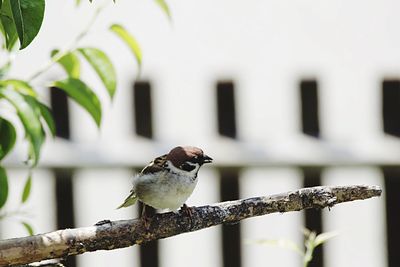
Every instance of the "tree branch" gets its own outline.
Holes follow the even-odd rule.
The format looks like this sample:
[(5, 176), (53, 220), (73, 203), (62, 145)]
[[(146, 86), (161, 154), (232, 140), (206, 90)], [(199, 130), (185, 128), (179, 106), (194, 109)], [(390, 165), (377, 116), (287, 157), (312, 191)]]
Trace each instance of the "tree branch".
[(325, 186), (306, 188), (275, 195), (223, 202), (212, 205), (191, 208), (191, 218), (184, 212), (175, 213), (171, 212), (153, 215), (146, 223), (139, 219), (115, 221), (84, 228), (68, 229), (27, 237), (11, 239), (0, 241), (0, 266), (12, 266), (40, 261), (45, 259), (64, 258), (68, 256), (80, 254), (91, 251), (116, 249), (144, 243), (154, 240), (164, 238), (221, 224), (234, 224), (246, 218), (279, 212), (286, 212), (314, 208), (321, 209), (327, 207), (329, 208), (338, 203), (365, 199), (381, 195), (382, 190), (377, 186), (353, 185), (355, 186)]

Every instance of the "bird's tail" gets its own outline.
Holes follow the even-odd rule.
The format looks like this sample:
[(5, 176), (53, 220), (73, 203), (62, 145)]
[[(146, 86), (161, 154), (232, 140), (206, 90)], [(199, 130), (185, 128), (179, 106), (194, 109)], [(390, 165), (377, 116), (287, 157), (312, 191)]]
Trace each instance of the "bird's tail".
[(132, 190), (129, 196), (125, 199), (124, 203), (117, 207), (117, 209), (124, 208), (122, 207), (127, 207), (135, 204), (135, 203), (137, 199), (136, 193)]

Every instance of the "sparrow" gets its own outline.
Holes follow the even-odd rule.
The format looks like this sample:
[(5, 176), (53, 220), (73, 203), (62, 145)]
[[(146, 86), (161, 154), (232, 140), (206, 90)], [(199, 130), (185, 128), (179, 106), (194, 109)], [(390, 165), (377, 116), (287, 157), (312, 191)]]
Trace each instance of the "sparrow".
[(200, 148), (189, 146), (179, 146), (174, 148), (167, 154), (157, 157), (152, 161), (137, 175), (133, 179), (133, 186), (128, 197), (125, 200), (118, 208), (127, 207), (133, 205), (138, 200), (144, 204), (152, 207), (156, 209), (168, 209), (172, 211), (176, 211), (181, 207), (188, 208), (185, 204), (186, 201), (192, 193), (198, 181), (198, 171), (203, 164), (212, 162), (212, 158), (204, 154)]

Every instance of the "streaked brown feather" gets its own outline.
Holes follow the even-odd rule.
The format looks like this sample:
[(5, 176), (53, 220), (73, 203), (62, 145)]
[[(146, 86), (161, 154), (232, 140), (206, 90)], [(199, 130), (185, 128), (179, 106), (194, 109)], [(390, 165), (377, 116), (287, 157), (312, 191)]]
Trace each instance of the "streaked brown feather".
[(155, 173), (156, 172), (161, 171), (164, 169), (167, 159), (167, 154), (166, 154), (156, 158), (147, 165), (141, 172), (141, 174)]

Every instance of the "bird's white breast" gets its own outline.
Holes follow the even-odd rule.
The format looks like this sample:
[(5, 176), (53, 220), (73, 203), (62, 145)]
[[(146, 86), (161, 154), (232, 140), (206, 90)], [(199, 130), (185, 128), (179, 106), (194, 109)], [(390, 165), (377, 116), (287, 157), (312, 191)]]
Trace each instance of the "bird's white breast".
[(139, 175), (134, 178), (133, 183), (134, 189), (140, 201), (148, 205), (158, 209), (165, 209), (176, 210), (181, 207), (192, 193), (197, 183), (197, 173), (200, 166), (196, 166), (196, 168), (190, 172), (184, 171), (177, 168), (168, 162), (170, 171), (164, 171), (153, 174), (149, 174)]

